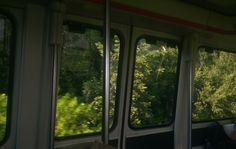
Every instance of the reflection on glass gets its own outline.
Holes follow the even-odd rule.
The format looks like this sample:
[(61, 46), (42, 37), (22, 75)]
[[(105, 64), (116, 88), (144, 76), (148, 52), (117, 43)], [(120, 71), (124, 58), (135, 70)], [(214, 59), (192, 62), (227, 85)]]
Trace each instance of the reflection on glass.
[(198, 54), (199, 56), (198, 61), (196, 64), (194, 82), (194, 87), (192, 108), (193, 112), (192, 115), (193, 121), (203, 121), (226, 118), (236, 117), (236, 54), (217, 50), (209, 50), (204, 48), (200, 48)]
[[(65, 28), (64, 34), (65, 40), (64, 45), (62, 50), (61, 59), (59, 79), (58, 94), (57, 105), (56, 118), (55, 137), (61, 137), (84, 134), (100, 132), (102, 127), (102, 113), (103, 79), (103, 38), (101, 32), (98, 30), (90, 28), (86, 28), (78, 32), (68, 31)], [(118, 65), (120, 46), (120, 41), (117, 35), (114, 35), (112, 41), (111, 60), (111, 67), (110, 65), (111, 72), (110, 81), (111, 85), (110, 96), (110, 114), (111, 118), (110, 124), (111, 126), (113, 122), (115, 101), (116, 92), (116, 88)]]
[(130, 123), (132, 127), (137, 128), (169, 124), (173, 118), (173, 112), (175, 93), (177, 77), (178, 50), (177, 45), (170, 45), (166, 42), (159, 40), (147, 38), (143, 38), (138, 41), (136, 48), (136, 52), (135, 67), (133, 83), (132, 98), (131, 108), (130, 115)]

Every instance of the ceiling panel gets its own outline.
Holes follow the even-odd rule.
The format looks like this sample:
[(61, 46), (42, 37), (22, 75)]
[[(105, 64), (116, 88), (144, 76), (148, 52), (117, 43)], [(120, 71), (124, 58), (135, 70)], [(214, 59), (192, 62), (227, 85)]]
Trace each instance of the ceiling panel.
[(183, 1), (191, 3), (199, 6), (202, 7), (209, 9), (213, 11), (215, 11), (224, 15), (231, 16), (236, 16), (236, 0), (183, 0)]

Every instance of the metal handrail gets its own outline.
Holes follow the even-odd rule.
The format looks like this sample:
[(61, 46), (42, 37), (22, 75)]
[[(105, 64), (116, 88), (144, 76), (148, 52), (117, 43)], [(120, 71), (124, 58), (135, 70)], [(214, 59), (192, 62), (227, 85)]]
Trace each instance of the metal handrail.
[(102, 139), (104, 144), (109, 144), (109, 107), (110, 89), (110, 23), (110, 9), (111, 5), (110, 0), (106, 0), (105, 3), (105, 18), (104, 22), (105, 32), (104, 36), (105, 35), (104, 39), (105, 39), (104, 58), (104, 90), (103, 107), (103, 116)]

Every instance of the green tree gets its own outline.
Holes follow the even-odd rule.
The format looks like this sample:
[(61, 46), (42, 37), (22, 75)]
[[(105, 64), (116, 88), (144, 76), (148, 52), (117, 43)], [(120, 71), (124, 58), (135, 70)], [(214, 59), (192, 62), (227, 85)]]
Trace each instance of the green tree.
[[(63, 49), (60, 71), (59, 86), (59, 91), (57, 105), (56, 121), (55, 136), (59, 137), (61, 136), (76, 135), (90, 133), (100, 132), (102, 123), (102, 112), (103, 78), (103, 43), (100, 31), (87, 28), (84, 32), (80, 33), (76, 33), (65, 31), (65, 35), (66, 39)], [(110, 92), (111, 97), (110, 102), (111, 107), (110, 110), (110, 127), (113, 122), (117, 80), (118, 66), (120, 47), (120, 41), (118, 36), (114, 34), (112, 41), (111, 58), (110, 62), (111, 72), (110, 81), (111, 85)]]
[(1, 71), (0, 76), (0, 142), (5, 137), (7, 121), (7, 114), (8, 108), (7, 110), (8, 97), (8, 93), (10, 88), (9, 80), (10, 74), (9, 76), (10, 68), (10, 56), (12, 56), (11, 50), (10, 46), (11, 48), (12, 29), (12, 25), (10, 21), (6, 16), (0, 15), (0, 73)]
[(147, 43), (145, 37), (138, 42), (136, 50), (136, 57), (134, 77), (133, 86), (132, 100), (131, 113), (130, 117), (131, 119), (131, 123), (133, 127), (141, 127), (153, 125), (161, 125), (169, 123), (172, 118), (173, 109), (174, 103), (174, 99), (175, 87), (177, 75), (176, 73), (178, 57), (178, 48), (169, 46), (164, 42), (159, 41), (158, 40), (159, 44), (151, 44)]
[(74, 96), (69, 95), (71, 94), (67, 94), (58, 99), (57, 105), (57, 109), (56, 118), (57, 119), (56, 123), (55, 134), (57, 137), (64, 136), (75, 135), (88, 133), (92, 133), (101, 131), (101, 102), (100, 102), (102, 97), (97, 97), (90, 103), (77, 102), (80, 101)]
[(0, 139), (1, 141), (4, 137), (6, 132), (6, 125), (7, 109), (7, 102), (8, 98), (6, 94), (0, 94)]
[(194, 84), (193, 109), (193, 120), (196, 121), (226, 118), (235, 117), (236, 113), (236, 62), (235, 64), (236, 59), (235, 54), (222, 51), (216, 50), (209, 52), (202, 48), (199, 52), (199, 60), (195, 72)]

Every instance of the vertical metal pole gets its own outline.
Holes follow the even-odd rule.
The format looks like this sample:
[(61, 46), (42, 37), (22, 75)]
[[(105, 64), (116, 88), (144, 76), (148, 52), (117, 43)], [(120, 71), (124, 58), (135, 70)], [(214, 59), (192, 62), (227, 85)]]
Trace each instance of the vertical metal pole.
[(105, 41), (104, 58), (104, 90), (103, 107), (103, 120), (102, 135), (102, 139), (104, 144), (108, 144), (109, 142), (109, 100), (110, 94), (109, 96), (110, 86), (110, 6), (111, 8), (110, 0), (106, 0), (105, 3), (105, 19), (104, 23), (105, 29)]
[(191, 149), (192, 149), (192, 61), (190, 58), (189, 65), (189, 92), (188, 90), (189, 94), (189, 103), (188, 107), (189, 105), (188, 109), (189, 108), (188, 110), (189, 114), (188, 127), (189, 131), (188, 129), (188, 136), (189, 134), (188, 139), (188, 148)]
[(55, 116), (56, 108), (57, 92), (57, 82), (58, 66), (58, 53), (57, 48), (54, 44), (54, 46), (52, 46), (52, 50), (54, 54), (53, 57), (53, 80), (52, 84), (53, 82), (52, 98), (52, 104), (51, 109), (52, 107), (51, 111), (52, 115), (51, 120), (51, 124), (50, 141), (50, 149), (53, 149), (54, 145), (54, 131), (56, 118)]

